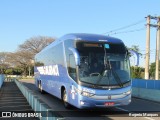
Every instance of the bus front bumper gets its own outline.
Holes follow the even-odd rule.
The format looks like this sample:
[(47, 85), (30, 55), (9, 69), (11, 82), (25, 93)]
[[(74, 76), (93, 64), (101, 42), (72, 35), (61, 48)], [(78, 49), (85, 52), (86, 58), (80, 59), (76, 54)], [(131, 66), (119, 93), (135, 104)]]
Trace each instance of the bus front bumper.
[(109, 99), (102, 99), (104, 100), (96, 99), (92, 98), (79, 95), (79, 98), (81, 99), (79, 99), (77, 107), (81, 109), (86, 108), (102, 108), (113, 107), (126, 105), (130, 104), (131, 100), (131, 95), (132, 94), (128, 95), (122, 98), (116, 99), (111, 99), (113, 98)]

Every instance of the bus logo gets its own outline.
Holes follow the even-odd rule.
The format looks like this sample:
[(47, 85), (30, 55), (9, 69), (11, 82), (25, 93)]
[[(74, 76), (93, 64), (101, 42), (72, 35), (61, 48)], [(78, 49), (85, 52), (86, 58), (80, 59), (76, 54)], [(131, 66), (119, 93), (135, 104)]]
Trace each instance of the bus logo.
[(48, 65), (50, 66), (45, 66), (37, 67), (37, 69), (41, 75), (50, 75), (59, 76), (59, 74), (58, 65)]
[(108, 97), (109, 101), (111, 99), (111, 95), (109, 95)]

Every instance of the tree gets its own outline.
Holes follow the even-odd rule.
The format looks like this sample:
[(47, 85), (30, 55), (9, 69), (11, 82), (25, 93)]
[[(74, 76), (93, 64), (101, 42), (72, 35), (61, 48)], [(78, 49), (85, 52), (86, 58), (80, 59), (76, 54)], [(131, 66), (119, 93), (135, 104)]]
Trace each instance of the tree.
[[(140, 67), (133, 65), (135, 66), (131, 66), (131, 72), (132, 78), (143, 78), (144, 76), (144, 68)], [(142, 54), (140, 52), (139, 46), (137, 45), (132, 45), (130, 49), (129, 47), (128, 50), (132, 50), (138, 53), (140, 57)], [(132, 57), (132, 54), (130, 54), (130, 57)]]
[(136, 52), (141, 56), (142, 56), (142, 53), (140, 53), (140, 50), (138, 45), (132, 45), (130, 49), (129, 47), (128, 50), (132, 50)]
[(42, 36), (38, 36), (36, 37), (32, 37), (24, 42), (23, 44), (19, 45), (19, 51), (27, 51), (28, 52), (33, 56), (39, 52), (45, 47), (55, 40), (55, 38)]
[(23, 44), (19, 45), (18, 49), (15, 53), (11, 53), (10, 56), (10, 60), (11, 60), (10, 62), (14, 63), (15, 66), (19, 66), (23, 71), (23, 75), (25, 75), (26, 76), (31, 69), (33, 75), (33, 65), (32, 61), (34, 60), (35, 53), (36, 54), (39, 52), (45, 47), (55, 40), (55, 38), (40, 36), (37, 37), (33, 37), (25, 41)]
[(11, 65), (7, 62), (8, 54), (10, 53), (6, 52), (0, 52), (0, 74), (4, 74), (6, 69)]
[(18, 46), (18, 50), (17, 51), (13, 53), (1, 52), (0, 55), (0, 74), (5, 74), (3, 73), (10, 74), (21, 74), (22, 72), (25, 77), (28, 73), (29, 70), (33, 75), (33, 66), (34, 66), (32, 61), (34, 60), (34, 56), (39, 52), (45, 47), (55, 40), (55, 38), (43, 36), (38, 36), (36, 37), (32, 37), (24, 42), (24, 43)]
[[(154, 62), (152, 63), (151, 63), (149, 71), (149, 74), (151, 79), (155, 79), (155, 75), (156, 63)], [(160, 77), (160, 66), (159, 67), (159, 79)], [(160, 61), (159, 60), (159, 65), (160, 65)]]
[(16, 67), (19, 66), (23, 71), (23, 73), (26, 77), (27, 73), (27, 70), (30, 63), (30, 61), (32, 58), (32, 56), (30, 55), (31, 54), (26, 51), (18, 51), (14, 53), (11, 53), (9, 54), (10, 62), (13, 63), (14, 66), (11, 67)]
[(137, 45), (132, 45), (130, 49), (135, 51), (139, 53), (139, 46)]
[(144, 68), (140, 67), (136, 67), (132, 66), (131, 69), (131, 77), (134, 78), (138, 78), (142, 79), (144, 76)]

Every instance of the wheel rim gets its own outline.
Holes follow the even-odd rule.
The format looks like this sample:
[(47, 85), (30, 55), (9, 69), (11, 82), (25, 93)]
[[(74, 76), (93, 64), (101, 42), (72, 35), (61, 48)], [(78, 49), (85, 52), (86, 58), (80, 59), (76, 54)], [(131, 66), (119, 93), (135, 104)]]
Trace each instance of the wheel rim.
[(67, 96), (66, 91), (64, 91), (63, 100), (65, 102), (67, 102)]
[(38, 87), (40, 90), (40, 84), (39, 82)]
[(42, 88), (42, 84), (40, 87), (41, 93), (43, 89)]

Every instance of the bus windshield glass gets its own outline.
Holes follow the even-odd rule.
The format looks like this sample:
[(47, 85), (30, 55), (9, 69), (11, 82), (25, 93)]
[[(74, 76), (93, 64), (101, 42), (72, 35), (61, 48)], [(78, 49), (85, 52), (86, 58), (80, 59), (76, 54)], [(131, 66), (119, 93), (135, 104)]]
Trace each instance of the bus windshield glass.
[(83, 82), (90, 84), (106, 86), (118, 86), (122, 87), (124, 83), (126, 83), (130, 81), (130, 73), (129, 60), (127, 54), (126, 55), (127, 52), (125, 47), (124, 44), (120, 44), (98, 43), (88, 43), (81, 42), (77, 43), (77, 49), (79, 53), (80, 57), (79, 75), (79, 79), (82, 83)]

